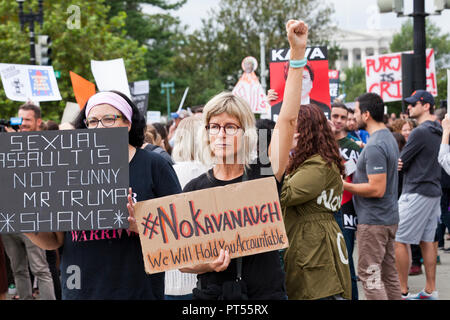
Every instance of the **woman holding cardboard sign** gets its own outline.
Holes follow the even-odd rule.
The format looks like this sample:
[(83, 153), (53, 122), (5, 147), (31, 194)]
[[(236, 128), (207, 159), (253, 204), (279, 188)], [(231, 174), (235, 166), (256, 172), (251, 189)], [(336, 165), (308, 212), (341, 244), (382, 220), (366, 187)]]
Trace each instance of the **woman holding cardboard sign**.
[[(215, 187), (255, 179), (267, 177), (262, 174), (260, 164), (251, 164), (256, 153), (257, 134), (255, 124), (255, 118), (247, 102), (231, 93), (221, 93), (210, 100), (203, 109), (203, 148), (214, 165), (211, 170), (188, 183), (184, 189), (185, 192)], [(231, 260), (228, 252), (221, 250), (219, 257), (212, 263), (199, 265), (180, 270), (184, 272), (198, 273), (198, 288), (194, 289), (194, 298), (206, 300), (229, 299), (286, 299), (285, 279), (278, 251), (273, 251)], [(291, 49), (291, 68), (286, 85), (284, 101), (271, 141), (270, 152), (270, 158), (273, 173), (278, 183), (279, 189), (289, 157), (289, 153), (296, 128), (296, 121), (301, 99), (301, 82), (295, 80), (302, 77), (303, 68), (306, 62), (304, 58), (308, 32), (305, 22), (290, 20), (286, 26), (288, 38)], [(239, 288), (233, 286), (239, 278)], [(238, 276), (240, 270), (241, 277)]]
[[(103, 300), (120, 299), (164, 299), (164, 273), (149, 275), (145, 273), (139, 236), (131, 230), (98, 230), (28, 234), (29, 238), (40, 247), (49, 250), (64, 246), (61, 260), (62, 294), (62, 299), (99, 299)], [(123, 127), (128, 128), (129, 145), (128, 150), (130, 186), (137, 202), (182, 192), (176, 175), (170, 164), (158, 154), (141, 149), (144, 139), (145, 121), (140, 112), (131, 100), (120, 92), (110, 91), (97, 93), (89, 99), (85, 107), (75, 121), (75, 128), (80, 129)]]

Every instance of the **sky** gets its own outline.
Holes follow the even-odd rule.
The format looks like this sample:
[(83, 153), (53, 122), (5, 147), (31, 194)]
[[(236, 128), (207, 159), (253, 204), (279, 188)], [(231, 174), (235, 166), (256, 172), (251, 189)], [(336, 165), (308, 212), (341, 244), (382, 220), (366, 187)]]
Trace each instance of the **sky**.
[[(376, 0), (325, 0), (333, 4), (335, 9), (335, 13), (332, 18), (337, 25), (343, 29), (395, 29), (400, 29), (401, 24), (412, 17), (399, 17), (394, 13), (389, 13), (379, 14)], [(210, 9), (214, 8), (218, 8), (219, 0), (188, 0), (186, 4), (180, 9), (172, 14), (181, 18), (182, 23), (188, 25), (190, 32), (201, 27), (201, 18), (206, 18)], [(443, 32), (450, 32), (450, 8), (443, 11), (440, 16), (430, 16), (431, 20), (439, 26)], [(413, 10), (413, 0), (404, 0), (404, 14), (410, 14)], [(430, 13), (434, 11), (434, 1), (426, 0), (426, 11)], [(151, 13), (159, 11), (151, 6), (144, 6), (144, 12)]]

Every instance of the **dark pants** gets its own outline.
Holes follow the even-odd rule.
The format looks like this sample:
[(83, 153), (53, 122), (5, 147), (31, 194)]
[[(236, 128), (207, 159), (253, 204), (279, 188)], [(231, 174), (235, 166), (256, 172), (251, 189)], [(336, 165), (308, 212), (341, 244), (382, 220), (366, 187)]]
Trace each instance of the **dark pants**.
[(445, 240), (444, 239), (445, 231), (447, 228), (450, 232), (450, 214), (448, 210), (449, 204), (450, 189), (446, 188), (442, 188), (441, 207), (441, 218), (437, 228), (437, 234), (438, 246), (440, 247), (444, 247)]
[(56, 250), (47, 250), (46, 253), (47, 263), (48, 261), (50, 271), (52, 276), (54, 286), (55, 296), (56, 300), (61, 300), (61, 286), (59, 274), (59, 270), (57, 267), (57, 254)]
[(334, 214), (336, 220), (343, 234), (345, 240), (348, 253), (349, 267), (351, 276), (352, 288), (352, 300), (359, 300), (357, 282), (357, 278), (354, 266), (353, 255), (354, 244), (355, 238), (355, 234), (356, 230), (346, 229), (343, 225), (343, 220), (342, 213), (343, 212), (339, 211)]
[(420, 247), (421, 246), (412, 244), (411, 247), (412, 261), (412, 265), (414, 266), (418, 266), (420, 267), (422, 265), (421, 258), (422, 260), (421, 249)]

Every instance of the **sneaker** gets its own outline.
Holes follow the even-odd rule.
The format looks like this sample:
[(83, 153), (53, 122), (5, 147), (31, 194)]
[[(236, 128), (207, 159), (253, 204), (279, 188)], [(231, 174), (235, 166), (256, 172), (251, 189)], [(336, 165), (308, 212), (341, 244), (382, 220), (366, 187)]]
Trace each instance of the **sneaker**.
[(406, 295), (402, 293), (401, 295), (401, 299), (404, 300), (411, 300), (412, 295), (410, 295), (412, 294), (408, 292)]
[(15, 295), (17, 291), (16, 288), (14, 284), (10, 284), (8, 288), (8, 294), (11, 295)]
[(418, 266), (412, 265), (409, 271), (409, 275), (415, 276), (413, 275), (419, 275), (423, 273), (421, 267), (422, 266)]
[(414, 295), (411, 295), (408, 300), (438, 300), (438, 291), (434, 291), (430, 294), (425, 291), (425, 289), (422, 290), (422, 291)]

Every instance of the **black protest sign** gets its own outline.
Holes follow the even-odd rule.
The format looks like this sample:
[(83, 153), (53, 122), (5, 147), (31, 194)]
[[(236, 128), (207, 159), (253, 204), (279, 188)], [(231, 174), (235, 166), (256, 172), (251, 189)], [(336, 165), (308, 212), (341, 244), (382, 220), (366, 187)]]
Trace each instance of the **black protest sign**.
[(141, 81), (138, 81), (129, 83), (129, 86), (131, 95), (131, 99), (143, 116), (146, 117), (147, 115), (148, 104), (149, 96), (150, 85), (149, 84), (149, 80), (145, 80)]
[(126, 128), (106, 128), (102, 129), (8, 133), (0, 134), (0, 204), (0, 233), (44, 232), (78, 230), (120, 229), (128, 227), (128, 212), (126, 207), (129, 183), (128, 148), (128, 133)]
[(340, 72), (339, 70), (329, 70), (328, 75), (329, 73), (329, 78), (330, 98), (332, 104), (337, 97), (338, 99), (339, 94), (340, 80), (339, 76)]

